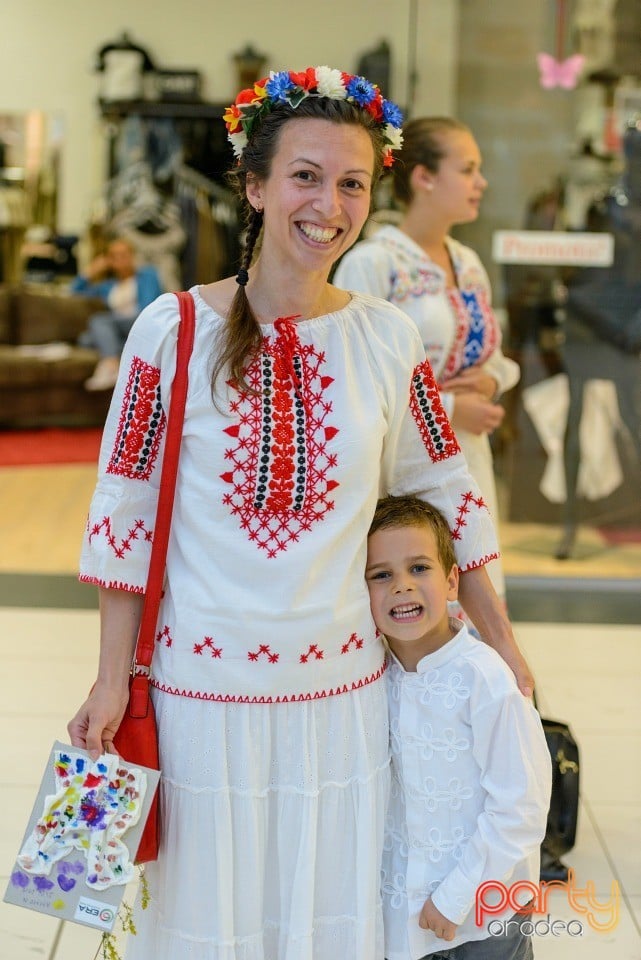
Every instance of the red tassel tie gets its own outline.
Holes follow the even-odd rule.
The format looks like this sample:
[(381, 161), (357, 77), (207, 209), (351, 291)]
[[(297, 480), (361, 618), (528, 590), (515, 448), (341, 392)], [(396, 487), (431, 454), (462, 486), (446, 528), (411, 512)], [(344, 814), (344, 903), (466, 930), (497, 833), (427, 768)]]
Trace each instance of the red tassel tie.
[(302, 390), (303, 384), (295, 368), (294, 359), (297, 351), (302, 361), (300, 346), (294, 321), (301, 315), (295, 315), (274, 320), (274, 327), (278, 336), (278, 343), (282, 350), (282, 359), (290, 375), (296, 396), (302, 403), (309, 422), (312, 412), (308, 404), (308, 399)]

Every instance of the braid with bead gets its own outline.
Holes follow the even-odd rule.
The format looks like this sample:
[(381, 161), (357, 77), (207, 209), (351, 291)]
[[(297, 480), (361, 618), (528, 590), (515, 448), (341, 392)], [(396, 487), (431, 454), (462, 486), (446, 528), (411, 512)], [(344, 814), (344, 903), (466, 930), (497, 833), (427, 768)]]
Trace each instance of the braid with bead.
[(222, 368), (228, 365), (231, 382), (245, 390), (251, 390), (245, 379), (244, 373), (248, 358), (252, 358), (259, 350), (262, 339), (262, 335), (259, 324), (248, 300), (245, 288), (247, 272), (252, 261), (255, 247), (261, 232), (263, 223), (263, 213), (250, 206), (248, 211), (246, 237), (243, 253), (237, 276), (238, 288), (232, 302), (227, 322), (219, 342), (211, 378), (212, 396), (215, 392), (215, 385)]

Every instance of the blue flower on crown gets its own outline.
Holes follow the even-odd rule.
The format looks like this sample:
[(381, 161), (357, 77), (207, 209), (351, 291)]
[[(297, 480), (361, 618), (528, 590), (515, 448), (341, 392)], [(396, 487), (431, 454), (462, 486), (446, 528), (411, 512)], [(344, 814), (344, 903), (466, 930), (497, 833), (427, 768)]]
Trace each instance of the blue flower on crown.
[(365, 106), (372, 102), (376, 96), (376, 90), (375, 86), (363, 77), (354, 76), (349, 81), (346, 87), (347, 95), (355, 102), (361, 106)]
[(396, 128), (401, 128), (403, 121), (403, 116), (401, 110), (394, 102), (387, 100), (383, 100), (383, 118), (385, 122), (390, 124)]
[(273, 74), (264, 86), (269, 96), (274, 102), (283, 103), (287, 103), (289, 94), (295, 89), (295, 85), (292, 81), (288, 72), (284, 71)]

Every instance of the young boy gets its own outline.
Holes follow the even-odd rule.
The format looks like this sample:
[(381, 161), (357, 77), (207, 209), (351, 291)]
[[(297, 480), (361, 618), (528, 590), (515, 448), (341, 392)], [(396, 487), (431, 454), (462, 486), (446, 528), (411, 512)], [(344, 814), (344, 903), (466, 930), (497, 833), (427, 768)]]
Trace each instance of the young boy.
[[(538, 715), (531, 702), (520, 694), (511, 671), (492, 648), (470, 636), (463, 622), (448, 618), (447, 602), (457, 598), (458, 576), (449, 528), (441, 514), (426, 502), (403, 495), (379, 501), (370, 530), (366, 574), (373, 617), (389, 648), (387, 673), (392, 761), (392, 787), (383, 857), (382, 888), (387, 960), (416, 960), (427, 957), (466, 960), (528, 960), (533, 956), (531, 939), (520, 931), (519, 914), (512, 920), (514, 906), (497, 911), (476, 924), (476, 897), (479, 886), (489, 880), (509, 886), (522, 881), (539, 884), (539, 846), (544, 837), (551, 785), (551, 760)], [(521, 907), (535, 892), (522, 889), (516, 903)]]

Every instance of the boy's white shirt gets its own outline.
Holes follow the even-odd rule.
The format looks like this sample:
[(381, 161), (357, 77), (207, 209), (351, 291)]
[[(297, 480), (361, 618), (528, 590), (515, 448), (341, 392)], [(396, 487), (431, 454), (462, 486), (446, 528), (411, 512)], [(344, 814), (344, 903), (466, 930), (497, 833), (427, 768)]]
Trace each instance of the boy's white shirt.
[[(475, 924), (475, 896), (480, 883), (494, 879), (508, 886), (519, 881), (539, 882), (539, 848), (545, 832), (551, 785), (551, 760), (539, 717), (531, 701), (520, 695), (512, 672), (493, 649), (471, 637), (463, 623), (450, 621), (457, 633), (445, 646), (420, 660), (415, 673), (407, 673), (391, 653), (387, 673), (392, 759), (392, 786), (383, 857), (382, 890), (385, 925), (385, 955), (388, 960), (417, 960), (438, 949), (450, 949), (460, 943), (488, 937), (487, 923), (493, 919), (508, 919), (514, 912), (513, 907), (488, 918), (481, 928)], [(454, 941), (445, 941), (418, 926), (419, 913), (429, 895), (439, 912), (458, 925)]]

